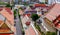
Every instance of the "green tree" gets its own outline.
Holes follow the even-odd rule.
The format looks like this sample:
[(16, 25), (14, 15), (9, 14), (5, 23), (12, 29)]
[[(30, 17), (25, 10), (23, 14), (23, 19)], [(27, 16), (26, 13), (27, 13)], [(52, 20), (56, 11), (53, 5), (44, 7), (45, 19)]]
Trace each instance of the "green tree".
[(36, 14), (32, 14), (31, 18), (32, 18), (33, 21), (35, 21), (40, 17)]
[(9, 4), (6, 4), (6, 7), (13, 7)]
[(51, 32), (51, 35), (56, 35), (56, 33), (55, 32)]
[(14, 17), (15, 19), (17, 12), (16, 14), (16, 10), (14, 10)]
[(45, 34), (48, 35), (56, 35), (56, 33), (54, 32), (49, 32), (49, 31)]

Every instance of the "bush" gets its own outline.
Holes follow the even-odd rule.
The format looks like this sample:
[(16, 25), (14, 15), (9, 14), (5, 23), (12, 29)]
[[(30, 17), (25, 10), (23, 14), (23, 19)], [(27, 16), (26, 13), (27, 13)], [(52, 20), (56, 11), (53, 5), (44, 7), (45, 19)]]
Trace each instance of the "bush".
[(46, 35), (56, 35), (56, 33), (54, 32), (48, 32), (50, 31), (46, 32)]
[(6, 4), (6, 7), (13, 7), (9, 4)]
[(35, 28), (38, 29), (39, 32), (41, 32), (41, 30), (39, 26), (39, 24), (38, 26), (35, 22), (34, 24)]
[(45, 35), (44, 32), (41, 32), (41, 35)]
[(2, 2), (0, 2), (0, 5), (6, 5), (8, 3)]
[(14, 12), (14, 17), (16, 17), (16, 13), (17, 14), (15, 9)]
[(39, 26), (39, 24), (38, 26), (35, 22), (34, 24), (35, 28), (42, 34), (40, 35), (45, 35), (44, 32), (42, 32)]

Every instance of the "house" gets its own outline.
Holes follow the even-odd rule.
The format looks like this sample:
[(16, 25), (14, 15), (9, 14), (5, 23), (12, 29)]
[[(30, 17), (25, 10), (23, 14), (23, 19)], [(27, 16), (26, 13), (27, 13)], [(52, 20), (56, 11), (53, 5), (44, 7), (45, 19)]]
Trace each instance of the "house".
[(35, 7), (45, 7), (47, 5), (45, 4), (34, 4)]
[(59, 31), (60, 29), (60, 14), (53, 22), (55, 26)]
[(24, 14), (24, 10), (19, 9), (19, 14), (22, 15)]
[[(1, 12), (0, 10), (0, 14), (1, 14), (6, 18), (8, 19), (6, 20), (10, 20), (9, 21), (13, 26), (14, 24), (14, 17), (13, 13), (10, 8), (2, 8)], [(12, 21), (11, 22), (11, 20), (12, 20)]]
[(38, 15), (41, 16), (42, 15), (41, 8), (35, 8), (35, 10), (36, 10)]
[(3, 21), (1, 21), (2, 26), (1, 24), (0, 29), (0, 35), (9, 35), (14, 34), (10, 27), (7, 25), (8, 24)]
[(31, 17), (31, 14), (23, 14), (23, 16), (26, 16)]
[(31, 11), (32, 10), (29, 6), (27, 7), (26, 7), (25, 11)]
[(46, 23), (47, 23), (53, 28), (57, 29), (55, 28), (56, 26), (56, 25), (60, 26), (57, 24), (55, 24), (56, 21), (54, 20), (58, 20), (57, 19), (60, 14), (60, 4), (58, 3), (56, 4), (55, 4), (51, 10), (46, 14), (44, 19)]
[(55, 4), (47, 6), (46, 4), (34, 4), (35, 8), (35, 9), (37, 12), (37, 14), (41, 15), (45, 15), (52, 7), (53, 9), (53, 7)]
[(14, 35), (15, 31), (16, 33), (16, 28), (14, 26), (14, 17), (13, 13), (10, 8), (0, 8), (0, 35)]
[(27, 16), (30, 16), (26, 14), (23, 16), (21, 16), (22, 23), (25, 33), (25, 35), (34, 35), (39, 34), (35, 32), (37, 32), (35, 28), (36, 27), (31, 26), (34, 24), (32, 22), (31, 24), (31, 19)]

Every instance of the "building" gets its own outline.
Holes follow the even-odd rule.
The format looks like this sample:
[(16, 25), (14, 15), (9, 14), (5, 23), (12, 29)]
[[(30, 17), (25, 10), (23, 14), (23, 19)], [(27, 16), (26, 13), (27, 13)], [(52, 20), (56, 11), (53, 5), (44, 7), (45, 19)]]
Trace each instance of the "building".
[(59, 27), (60, 29), (60, 23), (59, 25), (60, 21), (60, 15), (52, 22), (54, 23), (56, 28), (60, 30)]
[(60, 35), (60, 14), (53, 22), (57, 30), (57, 32), (58, 34), (56, 35)]
[(0, 35), (10, 35), (14, 34), (10, 27), (9, 27), (5, 21), (0, 21), (1, 25), (0, 23), (1, 27), (0, 25)]
[(15, 31), (16, 33), (16, 28), (14, 26), (14, 18), (13, 13), (10, 8), (0, 8), (0, 35), (14, 35)]
[[(60, 20), (59, 22), (60, 16), (60, 6), (59, 8), (60, 4), (58, 3), (56, 4), (55, 4), (53, 8), (50, 10), (48, 14), (46, 14), (46, 15), (44, 19), (45, 19), (45, 23), (46, 22), (52, 27), (58, 30), (59, 32), (60, 30), (60, 23), (59, 25)], [(57, 10), (57, 8), (58, 8), (58, 9)]]
[(21, 16), (22, 23), (25, 33), (25, 35), (38, 35), (38, 33), (33, 24), (34, 23), (30, 21), (32, 20), (28, 17), (31, 15), (28, 14), (23, 15), (25, 16)]

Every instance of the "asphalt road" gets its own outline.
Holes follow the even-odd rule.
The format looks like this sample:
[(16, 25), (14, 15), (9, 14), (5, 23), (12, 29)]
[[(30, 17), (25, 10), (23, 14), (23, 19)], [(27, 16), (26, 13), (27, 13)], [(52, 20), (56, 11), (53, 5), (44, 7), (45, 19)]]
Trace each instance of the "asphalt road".
[(15, 22), (16, 20), (16, 35), (22, 35), (22, 28), (21, 23), (19, 19), (18, 13), (17, 12), (16, 18)]

